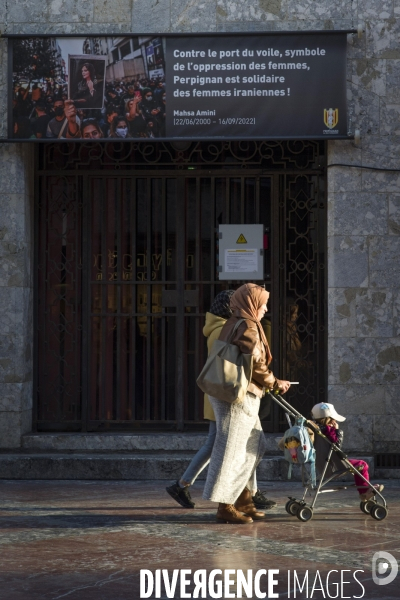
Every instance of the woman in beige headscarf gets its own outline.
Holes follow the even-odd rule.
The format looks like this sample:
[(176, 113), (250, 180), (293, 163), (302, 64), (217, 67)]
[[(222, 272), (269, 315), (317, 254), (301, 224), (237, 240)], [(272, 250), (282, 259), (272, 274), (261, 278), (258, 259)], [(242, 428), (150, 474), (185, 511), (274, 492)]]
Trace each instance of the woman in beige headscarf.
[(252, 378), (243, 402), (231, 404), (216, 398), (210, 397), (216, 420), (217, 432), (209, 466), (203, 497), (208, 500), (218, 502), (217, 521), (227, 523), (247, 523), (264, 518), (265, 514), (257, 511), (252, 500), (252, 496), (256, 490), (251, 489), (252, 476), (266, 449), (266, 443), (258, 415), (260, 400), (266, 389), (278, 388), (280, 393), (284, 393), (290, 388), (290, 382), (277, 380), (269, 367), (272, 357), (260, 320), (266, 312), (269, 293), (263, 287), (250, 283), (239, 287), (231, 298), (232, 317), (227, 321), (222, 330), (219, 339), (227, 342), (239, 318), (244, 320), (237, 329), (231, 342), (239, 347), (243, 354), (253, 354), (253, 367)]

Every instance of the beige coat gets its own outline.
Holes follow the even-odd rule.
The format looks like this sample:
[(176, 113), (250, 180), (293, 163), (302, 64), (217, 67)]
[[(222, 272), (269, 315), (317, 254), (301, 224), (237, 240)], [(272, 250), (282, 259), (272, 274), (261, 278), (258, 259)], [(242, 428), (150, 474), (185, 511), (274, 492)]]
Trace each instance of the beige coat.
[[(207, 337), (207, 341), (208, 355), (210, 352), (212, 347), (215, 340), (218, 339), (223, 326), (226, 322), (226, 319), (217, 316), (211, 313), (207, 312), (206, 315), (206, 322), (203, 331), (204, 336)], [(204, 396), (204, 419), (216, 421), (215, 420), (214, 412), (211, 405), (207, 393)]]

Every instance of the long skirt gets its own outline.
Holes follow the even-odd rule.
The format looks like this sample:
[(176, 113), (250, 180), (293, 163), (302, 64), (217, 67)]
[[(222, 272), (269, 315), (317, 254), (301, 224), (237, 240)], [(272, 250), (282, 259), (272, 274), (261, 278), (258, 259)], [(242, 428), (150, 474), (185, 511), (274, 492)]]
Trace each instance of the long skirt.
[(254, 472), (266, 449), (266, 441), (258, 415), (260, 399), (252, 394), (247, 394), (242, 403), (232, 404), (210, 397), (210, 401), (215, 414), (217, 431), (202, 498), (220, 503), (233, 504), (246, 486), (251, 490)]

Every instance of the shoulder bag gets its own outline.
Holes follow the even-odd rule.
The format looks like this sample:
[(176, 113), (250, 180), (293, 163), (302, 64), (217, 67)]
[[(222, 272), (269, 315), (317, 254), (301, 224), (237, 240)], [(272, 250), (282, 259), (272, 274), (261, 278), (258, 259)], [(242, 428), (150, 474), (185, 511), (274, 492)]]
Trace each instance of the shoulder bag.
[(236, 324), (229, 338), (226, 342), (220, 340), (216, 340), (213, 345), (207, 360), (200, 374), (197, 379), (197, 383), (202, 391), (215, 398), (231, 403), (243, 401), (247, 391), (248, 386), (251, 380), (252, 372), (253, 356), (250, 354), (244, 354), (240, 351), (239, 347), (230, 343), (238, 327), (246, 319), (240, 319)]

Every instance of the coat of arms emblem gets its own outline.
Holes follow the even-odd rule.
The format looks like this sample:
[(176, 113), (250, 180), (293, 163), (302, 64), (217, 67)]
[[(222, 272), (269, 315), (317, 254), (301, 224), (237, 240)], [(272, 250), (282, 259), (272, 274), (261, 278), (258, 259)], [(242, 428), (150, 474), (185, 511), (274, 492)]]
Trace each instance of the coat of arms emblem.
[(324, 109), (324, 122), (326, 126), (330, 129), (332, 129), (337, 125), (338, 121), (338, 109), (334, 109), (330, 108), (328, 109)]

